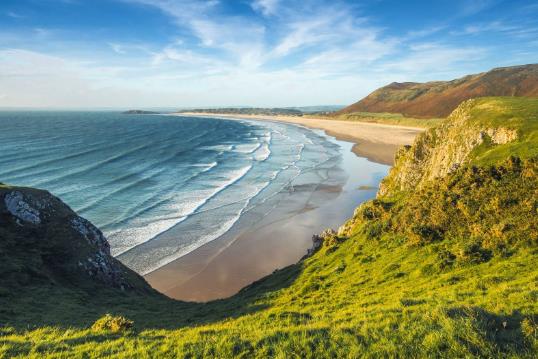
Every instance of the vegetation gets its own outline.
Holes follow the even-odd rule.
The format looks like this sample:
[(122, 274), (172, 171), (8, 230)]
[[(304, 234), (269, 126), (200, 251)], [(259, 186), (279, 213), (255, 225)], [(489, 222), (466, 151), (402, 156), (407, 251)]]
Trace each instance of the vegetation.
[(392, 113), (357, 112), (351, 112), (353, 113), (333, 114), (334, 115), (323, 117), (327, 119), (333, 119), (345, 121), (350, 121), (385, 124), (413, 127), (428, 128), (433, 127), (441, 123), (444, 119), (438, 118), (420, 119), (403, 116), (402, 114)]
[(121, 316), (113, 316), (107, 313), (102, 317), (97, 320), (92, 326), (92, 330), (97, 332), (108, 331), (116, 333), (118, 332), (130, 330), (133, 326), (133, 321)]
[[(465, 118), (467, 123), (490, 128), (502, 126), (518, 131), (518, 137), (502, 144), (485, 141), (466, 153), (465, 162), (438, 178), (426, 180), (416, 190), (391, 187), (376, 199), (360, 206), (353, 217), (337, 232), (328, 230), (316, 237), (321, 244), (317, 251), (297, 264), (280, 270), (244, 289), (232, 298), (203, 304), (177, 302), (153, 293), (105, 288), (89, 292), (78, 285), (32, 281), (23, 286), (0, 289), (0, 356), (37, 357), (227, 357), (519, 357), (535, 358), (538, 352), (538, 158), (534, 154), (536, 100), (485, 99), (462, 106), (466, 116), (451, 117), (447, 122)], [(402, 176), (404, 171), (418, 168), (398, 163), (390, 177)], [(109, 322), (130, 323), (125, 330), (113, 331)], [(417, 154), (422, 144), (419, 140), (408, 152)], [(435, 148), (448, 139), (442, 137), (429, 144)], [(422, 161), (418, 166), (437, 166), (434, 162)], [(414, 161), (411, 156), (401, 156), (398, 161)], [(497, 162), (507, 147), (510, 155)], [(442, 136), (451, 134), (429, 130)], [(483, 112), (489, 107), (489, 116)]]
[(299, 110), (290, 108), (211, 108), (209, 109), (197, 109), (183, 110), (178, 112), (197, 113), (224, 114), (247, 115), (255, 115), (278, 116), (282, 115), (287, 116), (302, 116), (303, 112)]

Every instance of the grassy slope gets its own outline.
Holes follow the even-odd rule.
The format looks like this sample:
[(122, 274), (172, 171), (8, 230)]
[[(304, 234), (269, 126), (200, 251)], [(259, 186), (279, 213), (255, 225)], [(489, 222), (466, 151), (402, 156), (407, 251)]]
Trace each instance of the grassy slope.
[[(322, 117), (325, 119), (331, 119), (345, 121), (350, 121), (372, 123), (378, 123), (383, 124), (405, 126), (412, 127), (429, 128), (439, 124), (444, 119), (438, 118), (424, 119), (420, 119), (403, 116), (404, 115), (393, 113), (384, 113), (362, 112), (349, 113)], [(315, 116), (313, 117), (319, 118), (319, 116)]]
[[(538, 244), (536, 219), (538, 212), (538, 166), (535, 161), (507, 161), (493, 170), (488, 167), (476, 170), (467, 167), (414, 193), (396, 193), (361, 206), (347, 226), (347, 238), (329, 238), (314, 256), (296, 265), (280, 270), (230, 299), (204, 304), (180, 303), (158, 297), (122, 296), (114, 292), (88, 295), (73, 288), (26, 288), (24, 293), (0, 293), (0, 318), (6, 325), (0, 332), (0, 356), (103, 356), (116, 355), (120, 357), (185, 355), (230, 357), (235, 356), (318, 357), (368, 356), (431, 357), (498, 356), (535, 357), (538, 349)], [(498, 106), (498, 116), (480, 117), (483, 111), (473, 113), (477, 121), (512, 121), (521, 134), (517, 142), (497, 146), (485, 145), (478, 149), (471, 164), (493, 163), (505, 153), (526, 158), (535, 157), (537, 131), (535, 124), (538, 102), (530, 100), (487, 99), (480, 103), (485, 106)], [(119, 334), (87, 329), (105, 311), (126, 316), (135, 322), (135, 330)], [(432, 227), (448, 218), (445, 232), (415, 231), (411, 227)], [(503, 218), (508, 225), (489, 230)]]
[(513, 99), (501, 98), (486, 98), (477, 106), (473, 110), (471, 115), (475, 121), (490, 127), (497, 127), (501, 126), (512, 129), (518, 130), (521, 137), (518, 141), (501, 146), (489, 146), (485, 144), (476, 150), (475, 154), (476, 158), (475, 163), (483, 165), (496, 163), (506, 158), (511, 155), (517, 155), (523, 158), (538, 157), (538, 99), (512, 98)]

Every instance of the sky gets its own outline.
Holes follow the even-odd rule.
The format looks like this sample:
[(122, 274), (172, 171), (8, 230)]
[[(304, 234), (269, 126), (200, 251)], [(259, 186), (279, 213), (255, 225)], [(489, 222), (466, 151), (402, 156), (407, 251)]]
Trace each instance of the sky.
[(163, 107), (256, 106), (273, 107), (348, 104), (355, 102), (377, 88), (392, 82), (446, 80), (499, 67), (538, 62), (538, 0), (439, 0), (419, 1), (384, 0), (344, 1), (304, 0), (300, 1), (270, 0), (0, 0), (0, 107), (92, 108), (97, 107), (140, 108)]

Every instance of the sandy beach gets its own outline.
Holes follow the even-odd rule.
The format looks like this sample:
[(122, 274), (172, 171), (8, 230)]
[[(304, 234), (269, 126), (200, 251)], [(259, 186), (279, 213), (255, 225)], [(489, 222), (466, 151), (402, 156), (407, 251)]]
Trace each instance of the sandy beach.
[[(299, 194), (295, 193), (287, 198), (274, 214), (269, 215), (253, 228), (243, 228), (240, 232), (230, 233), (199, 248), (153, 272), (144, 276), (154, 288), (173, 298), (189, 301), (207, 301), (231, 296), (247, 285), (269, 274), (275, 270), (297, 262), (312, 245), (311, 236), (329, 227), (336, 228), (352, 215), (354, 209), (358, 204), (375, 196), (377, 181), (386, 174), (393, 159), (396, 149), (401, 145), (410, 143), (421, 129), (375, 124), (339, 121), (318, 120), (289, 117), (239, 116), (243, 118), (262, 120), (283, 121), (323, 130), (329, 135), (338, 139), (343, 152), (343, 170), (350, 176), (344, 187), (320, 186), (312, 197), (305, 200)], [(300, 211), (296, 211), (298, 201), (304, 201), (304, 207)], [(359, 188), (364, 185), (370, 189), (364, 191)]]
[(258, 120), (281, 121), (300, 125), (311, 128), (324, 130), (327, 134), (340, 140), (356, 143), (351, 150), (359, 156), (367, 158), (374, 162), (392, 165), (394, 160), (394, 154), (400, 146), (412, 143), (416, 135), (424, 131), (424, 128), (411, 127), (361, 122), (322, 119), (291, 116), (272, 116), (250, 115), (213, 114), (209, 113), (190, 113), (186, 112), (179, 115), (200, 116), (213, 116), (231, 118), (240, 118)]

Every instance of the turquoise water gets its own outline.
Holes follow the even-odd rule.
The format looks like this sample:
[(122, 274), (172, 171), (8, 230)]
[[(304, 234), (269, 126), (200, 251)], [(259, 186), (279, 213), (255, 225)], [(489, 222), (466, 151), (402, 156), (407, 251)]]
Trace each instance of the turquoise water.
[(264, 214), (279, 206), (280, 195), (299, 185), (302, 192), (316, 189), (320, 184), (343, 185), (347, 176), (340, 168), (342, 157), (338, 145), (319, 134), (303, 128), (280, 123), (157, 115), (125, 115), (113, 112), (0, 112), (0, 182), (46, 189), (63, 200), (81, 215), (101, 228), (110, 242), (113, 254), (141, 273), (147, 273), (160, 267), (229, 231), (239, 219), (249, 213)]

